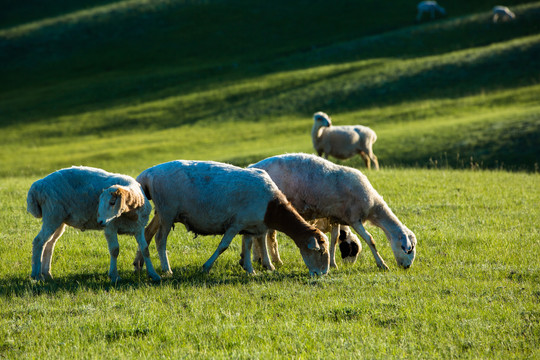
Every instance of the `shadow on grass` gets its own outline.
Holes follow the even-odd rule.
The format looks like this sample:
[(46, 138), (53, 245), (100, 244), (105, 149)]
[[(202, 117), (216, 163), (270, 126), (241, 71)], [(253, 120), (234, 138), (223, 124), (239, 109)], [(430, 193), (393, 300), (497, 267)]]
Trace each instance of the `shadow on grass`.
[(208, 274), (203, 272), (200, 265), (187, 265), (182, 267), (173, 268), (173, 275), (169, 277), (163, 277), (160, 282), (151, 282), (145, 271), (139, 272), (120, 272), (121, 280), (116, 283), (111, 283), (106, 273), (95, 273), (75, 274), (61, 277), (57, 277), (50, 281), (36, 281), (26, 277), (16, 277), (0, 279), (0, 294), (5, 297), (36, 296), (66, 292), (75, 293), (82, 291), (126, 291), (143, 288), (164, 286), (172, 288), (191, 287), (211, 287), (225, 285), (240, 285), (252, 283), (269, 283), (287, 281), (295, 281), (315, 286), (329, 276), (315, 277), (310, 277), (307, 270), (292, 270), (284, 272), (278, 271), (270, 272), (257, 268), (257, 275), (247, 275), (240, 266), (228, 265), (218, 269), (213, 269)]

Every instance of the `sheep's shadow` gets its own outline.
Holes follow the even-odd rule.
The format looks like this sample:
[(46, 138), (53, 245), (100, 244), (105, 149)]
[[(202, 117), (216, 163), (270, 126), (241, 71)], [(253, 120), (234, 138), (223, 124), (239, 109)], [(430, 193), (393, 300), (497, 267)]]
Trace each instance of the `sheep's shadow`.
[(268, 283), (294, 280), (309, 285), (314, 285), (326, 277), (310, 277), (307, 270), (288, 270), (282, 271), (278, 270), (271, 272), (258, 268), (255, 275), (246, 274), (240, 266), (236, 268), (226, 267), (218, 269), (209, 273), (204, 273), (200, 265), (187, 265), (181, 267), (173, 268), (173, 275), (169, 277), (162, 277), (161, 282), (154, 282), (150, 280), (145, 271), (140, 272), (120, 271), (121, 280), (115, 283), (111, 282), (105, 272), (77, 274), (56, 277), (49, 281), (36, 281), (26, 277), (14, 277), (0, 279), (0, 294), (7, 297), (30, 296), (39, 296), (43, 294), (54, 294), (62, 292), (75, 293), (83, 291), (129, 291), (141, 288), (166, 286), (171, 288), (190, 287), (212, 287), (226, 285), (245, 285), (251, 283)]

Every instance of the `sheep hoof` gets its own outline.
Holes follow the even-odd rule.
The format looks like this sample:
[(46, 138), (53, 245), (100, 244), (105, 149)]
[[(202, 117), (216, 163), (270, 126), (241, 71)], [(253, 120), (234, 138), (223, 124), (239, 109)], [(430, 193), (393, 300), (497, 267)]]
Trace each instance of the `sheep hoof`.
[(389, 270), (389, 268), (383, 261), (380, 265), (379, 263), (378, 266), (381, 270), (385, 270), (383, 271)]
[(111, 277), (110, 280), (111, 278), (111, 283), (114, 284), (116, 284), (122, 280), (119, 276), (115, 276), (117, 277)]
[(46, 279), (44, 279), (42, 274), (38, 274), (40, 275), (32, 275), (30, 276), (30, 280), (36, 282), (44, 281)]
[(166, 271), (165, 270), (162, 274), (162, 278), (172, 278), (173, 276), (173, 272), (170, 270)]
[(202, 269), (203, 273), (208, 274), (210, 270), (211, 266), (209, 266), (206, 264), (205, 263), (202, 267)]
[(338, 268), (337, 264), (335, 262), (331, 262), (330, 265), (331, 267), (336, 269), (337, 271)]
[[(157, 274), (149, 274), (150, 277), (152, 281), (156, 282), (160, 282), (161, 281), (161, 277)], [(172, 273), (171, 274), (172, 276)]]
[(53, 277), (51, 273), (49, 272), (47, 273), (42, 273), (42, 278), (46, 281), (52, 281), (53, 279)]

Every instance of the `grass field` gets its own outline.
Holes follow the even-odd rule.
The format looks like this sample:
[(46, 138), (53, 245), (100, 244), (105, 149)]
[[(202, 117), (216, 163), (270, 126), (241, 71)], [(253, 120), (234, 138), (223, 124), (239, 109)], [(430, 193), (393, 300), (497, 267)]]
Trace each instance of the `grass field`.
[[(489, 20), (492, 1), (454, 1), (446, 5), (448, 18), (415, 25), (415, 1), (397, 0), (391, 9), (377, 1), (304, 1), (190, 0), (67, 1), (11, 0), (0, 3), (0, 205), (0, 358), (540, 358), (540, 177), (540, 1), (506, 1), (518, 16), (515, 22), (494, 25)], [(123, 282), (110, 285), (107, 275), (109, 257), (103, 233), (68, 229), (57, 245), (52, 267), (54, 282), (30, 282), (31, 244), (42, 223), (26, 212), (26, 194), (32, 182), (54, 170), (73, 165), (95, 166), (136, 176), (148, 166), (174, 159), (211, 159), (243, 166), (271, 155), (294, 151), (313, 152), (310, 137), (313, 112), (328, 111), (336, 125), (358, 123), (372, 127), (379, 137), (374, 147), (382, 171), (365, 171), (359, 157), (338, 163), (362, 169), (402, 222), (414, 232), (419, 241), (416, 262), (407, 271), (398, 268), (382, 230), (368, 226), (391, 270), (380, 272), (368, 250), (354, 265), (344, 264), (321, 278), (311, 278), (292, 240), (281, 236), (280, 248), (285, 264), (272, 274), (257, 267), (257, 276), (247, 276), (238, 264), (241, 239), (236, 239), (206, 276), (200, 268), (217, 246), (220, 237), (194, 237), (179, 224), (169, 237), (168, 250), (174, 276), (156, 285), (131, 269), (137, 242), (122, 235), (118, 267)], [(155, 245), (151, 246), (152, 261), (159, 267)]]

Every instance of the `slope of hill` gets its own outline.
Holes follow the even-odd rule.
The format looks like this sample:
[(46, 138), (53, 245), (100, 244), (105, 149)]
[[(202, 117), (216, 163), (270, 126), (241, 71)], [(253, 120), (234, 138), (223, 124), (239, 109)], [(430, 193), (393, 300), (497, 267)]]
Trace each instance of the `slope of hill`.
[[(540, 3), (536, 2), (514, 7), (519, 21), (496, 25), (489, 22), (489, 2), (460, 3), (448, 8), (449, 19), (412, 26), (414, 11), (408, 1), (397, 1), (391, 10), (372, 0), (361, 4), (340, 0), (331, 8), (324, 2), (299, 2), (295, 4), (236, 1), (148, 1), (135, 0), (105, 3), (95, 8), (84, 2), (66, 14), (53, 6), (43, 13), (52, 17), (25, 21), (23, 14), (0, 29), (0, 72), (5, 86), (0, 89), (0, 123), (7, 138), (2, 153), (3, 173), (37, 173), (73, 163), (109, 164), (106, 159), (136, 156), (152, 162), (179, 157), (208, 157), (245, 164), (255, 157), (279, 151), (311, 151), (309, 133), (311, 113), (322, 109), (332, 114), (337, 124), (351, 122), (368, 124), (380, 134), (376, 149), (385, 165), (431, 165), (434, 159), (457, 159), (444, 162), (455, 167), (471, 156), (489, 167), (501, 165), (533, 170), (538, 157), (539, 114), (534, 98), (538, 98), (540, 74)], [(224, 133), (235, 146), (227, 152), (220, 150)], [(204, 137), (203, 150), (184, 136), (188, 132), (192, 138)], [(209, 136), (209, 129), (219, 123), (221, 133)], [(279, 130), (268, 134), (269, 123), (279, 124)], [(79, 144), (88, 150), (80, 152), (74, 150)], [(187, 149), (177, 143), (191, 143)]]

